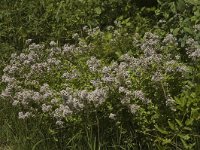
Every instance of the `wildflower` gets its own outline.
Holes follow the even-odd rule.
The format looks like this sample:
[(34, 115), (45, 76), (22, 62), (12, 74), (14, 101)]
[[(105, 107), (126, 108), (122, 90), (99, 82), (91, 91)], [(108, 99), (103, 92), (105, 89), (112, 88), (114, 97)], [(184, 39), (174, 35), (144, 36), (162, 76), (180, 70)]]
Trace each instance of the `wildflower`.
[(19, 112), (18, 114), (18, 118), (21, 119), (25, 119), (30, 117), (31, 115), (31, 113), (29, 112), (23, 113), (25, 112)]
[(65, 54), (73, 53), (75, 49), (75, 46), (73, 45), (66, 44), (63, 46), (63, 50), (62, 53)]
[(131, 98), (130, 96), (126, 96), (121, 99), (121, 104), (126, 105), (126, 104), (130, 104)]
[(145, 98), (144, 94), (141, 90), (138, 90), (134, 91), (134, 94), (135, 98), (139, 99), (143, 101), (145, 100)]
[(54, 117), (57, 118), (62, 118), (66, 117), (71, 114), (72, 114), (72, 112), (68, 106), (66, 105), (62, 105), (62, 104), (56, 109), (55, 109), (54, 113)]
[(47, 99), (51, 97), (53, 94), (51, 91), (47, 91), (43, 94), (42, 98), (43, 96), (43, 99)]
[(42, 45), (33, 43), (29, 45), (29, 49), (30, 51), (35, 50), (40, 50), (44, 48), (44, 45)]
[(56, 120), (56, 125), (61, 126), (63, 126), (64, 122), (60, 120), (58, 120), (57, 122)]
[(17, 106), (19, 103), (19, 101), (15, 100), (14, 100), (12, 104), (13, 106)]
[(32, 41), (32, 39), (28, 39), (25, 41), (26, 45), (29, 45)]
[(97, 58), (93, 56), (93, 57), (90, 58), (87, 62), (88, 68), (89, 66), (90, 71), (94, 72), (98, 71), (98, 69), (100, 66), (100, 61), (96, 59)]
[(39, 92), (34, 92), (32, 98), (33, 100), (37, 102), (41, 100), (42, 98), (42, 97)]
[(50, 46), (54, 47), (55, 46), (58, 44), (54, 41), (51, 41), (50, 44)]
[(49, 58), (48, 60), (47, 58), (47, 63), (51, 65), (51, 64), (54, 65), (58, 66), (61, 62), (61, 61), (55, 58)]
[(59, 102), (60, 101), (56, 98), (55, 98), (51, 100), (51, 104), (55, 104)]
[(79, 37), (78, 33), (76, 33), (72, 35), (73, 40), (74, 39), (78, 39)]
[(40, 92), (45, 93), (43, 92), (49, 91), (49, 85), (46, 83), (44, 83), (43, 86), (40, 87)]
[(129, 107), (132, 114), (135, 114), (139, 109), (141, 107), (135, 104), (130, 104)]
[(87, 99), (88, 97), (89, 102), (94, 102), (92, 103), (96, 106), (100, 105), (106, 100), (107, 96), (107, 91), (104, 89), (97, 89), (99, 88), (96, 89), (93, 91), (89, 93), (88, 94)]
[(196, 24), (193, 28), (195, 29), (195, 33), (196, 32), (200, 31), (200, 24)]
[(177, 40), (172, 34), (167, 34), (163, 41), (163, 43), (168, 44), (173, 44), (178, 45)]
[(43, 112), (47, 112), (51, 111), (52, 107), (51, 105), (42, 104), (42, 110)]
[(109, 118), (113, 120), (117, 119), (115, 118), (116, 116), (116, 114), (110, 113)]
[(155, 72), (151, 79), (151, 81), (153, 81), (158, 82), (162, 80), (163, 78), (162, 74), (159, 72)]
[(119, 87), (119, 93), (124, 93), (126, 90), (124, 87)]
[(200, 58), (200, 48), (198, 49), (197, 49), (188, 56), (194, 60), (198, 60), (196, 59)]
[(168, 106), (172, 111), (176, 111), (175, 104), (175, 100), (170, 96), (169, 95), (166, 101), (166, 106)]
[(83, 31), (87, 31), (88, 30), (88, 26), (84, 26), (83, 29)]
[(88, 95), (88, 92), (85, 90), (81, 90), (83, 91), (78, 91), (78, 97), (82, 99), (86, 99)]

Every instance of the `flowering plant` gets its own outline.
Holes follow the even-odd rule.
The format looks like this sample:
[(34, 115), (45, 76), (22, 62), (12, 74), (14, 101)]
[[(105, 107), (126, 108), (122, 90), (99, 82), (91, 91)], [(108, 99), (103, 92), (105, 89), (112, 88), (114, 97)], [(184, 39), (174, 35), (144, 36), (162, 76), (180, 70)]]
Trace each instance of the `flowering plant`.
[[(163, 123), (167, 124), (167, 120), (174, 119), (173, 114), (183, 110), (176, 106), (179, 104), (177, 98), (188, 86), (191, 76), (195, 78), (192, 74), (199, 65), (199, 43), (191, 37), (187, 39), (186, 45), (183, 55), (180, 51), (179, 40), (172, 34), (167, 34), (163, 36), (148, 32), (144, 36), (124, 34), (121, 29), (113, 30), (111, 26), (107, 32), (101, 32), (99, 28), (91, 29), (84, 27), (84, 30), (88, 36), (81, 39), (77, 33), (73, 36), (76, 41), (75, 45), (67, 44), (60, 48), (55, 41), (50, 42), (49, 46), (45, 45), (32, 43), (20, 54), (12, 54), (10, 62), (4, 69), (4, 74), (1, 81), (5, 83), (6, 87), (2, 92), (1, 96), (9, 100), (13, 106), (19, 108), (19, 119), (26, 119), (43, 115), (54, 120), (58, 126), (63, 127), (72, 122), (86, 122), (90, 120), (97, 122), (98, 131), (105, 126), (105, 119), (108, 126), (115, 126), (116, 129), (121, 128), (125, 131), (122, 138), (126, 138), (126, 134), (145, 137), (145, 141), (139, 140), (142, 144), (153, 142), (151, 140), (160, 141), (156, 136), (155, 129), (164, 133), (159, 126)], [(122, 43), (128, 43), (126, 49), (117, 46)], [(181, 60), (187, 56), (188, 62)], [(116, 55), (109, 58), (108, 53)], [(165, 139), (162, 143), (167, 143)]]

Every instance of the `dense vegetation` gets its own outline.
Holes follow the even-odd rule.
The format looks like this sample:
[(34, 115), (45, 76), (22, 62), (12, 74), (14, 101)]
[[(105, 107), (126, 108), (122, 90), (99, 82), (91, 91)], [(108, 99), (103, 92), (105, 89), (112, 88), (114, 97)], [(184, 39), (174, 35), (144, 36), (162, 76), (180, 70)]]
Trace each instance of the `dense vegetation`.
[(1, 78), (0, 85), (1, 92), (0, 103), (0, 149), (21, 150), (42, 150), (89, 149), (93, 150), (100, 149), (136, 149), (157, 149), (161, 150), (182, 149), (200, 149), (200, 23), (200, 2), (196, 0), (113, 0), (37, 0), (33, 1), (25, 0), (0, 0), (0, 74)]

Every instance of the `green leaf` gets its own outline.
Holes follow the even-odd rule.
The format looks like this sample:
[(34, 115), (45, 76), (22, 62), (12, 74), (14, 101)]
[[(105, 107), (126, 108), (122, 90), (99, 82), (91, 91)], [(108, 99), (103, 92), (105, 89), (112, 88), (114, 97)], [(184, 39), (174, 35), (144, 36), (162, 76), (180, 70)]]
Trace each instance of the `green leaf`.
[(155, 127), (160, 133), (165, 134), (169, 134), (169, 132), (161, 128), (156, 125), (155, 126)]
[(183, 127), (183, 129), (188, 131), (192, 131), (193, 130), (189, 127)]
[(184, 11), (186, 7), (185, 1), (183, 0), (178, 0), (176, 3), (176, 7), (178, 11), (183, 12), (184, 12)]
[(171, 129), (175, 131), (178, 129), (175, 127), (175, 124), (168, 120), (168, 124), (170, 128)]
[(112, 38), (112, 34), (110, 33), (106, 33), (105, 36), (106, 41), (107, 40), (111, 40)]
[(162, 144), (165, 145), (171, 143), (171, 139), (163, 139)]
[(199, 112), (200, 108), (192, 108), (191, 113), (192, 118), (196, 120), (200, 119), (200, 115)]
[(101, 8), (99, 7), (95, 8), (95, 10), (96, 14), (100, 15), (102, 12)]
[(186, 141), (190, 139), (190, 136), (187, 134), (183, 135), (185, 134), (178, 134), (178, 136), (182, 139), (186, 140)]
[(183, 97), (181, 98), (177, 98), (175, 99), (177, 104), (181, 106), (181, 109), (182, 107), (183, 109), (186, 104), (187, 103), (185, 98)]
[(195, 145), (195, 143), (189, 144), (183, 139), (181, 139), (181, 141), (185, 149), (191, 150)]
[(56, 134), (57, 132), (55, 130), (49, 129), (49, 133), (52, 135)]
[(170, 4), (170, 8), (173, 13), (176, 13), (176, 7), (174, 2), (171, 2)]
[(181, 121), (177, 119), (175, 119), (175, 120), (180, 127), (184, 126), (183, 125)]
[(177, 28), (173, 30), (173, 34), (174, 36), (178, 35), (178, 33), (180, 30), (180, 28)]
[(184, 31), (190, 34), (193, 34), (192, 30), (190, 28), (186, 27), (182, 28), (184, 29)]
[(190, 118), (186, 120), (185, 123), (187, 126), (192, 125), (194, 120), (193, 118)]

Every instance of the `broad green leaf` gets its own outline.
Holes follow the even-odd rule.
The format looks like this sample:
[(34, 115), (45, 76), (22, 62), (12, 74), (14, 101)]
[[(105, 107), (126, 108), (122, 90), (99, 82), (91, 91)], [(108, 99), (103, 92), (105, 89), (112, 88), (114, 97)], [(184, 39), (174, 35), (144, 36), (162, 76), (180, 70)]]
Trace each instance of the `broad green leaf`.
[(106, 41), (107, 40), (111, 40), (112, 38), (112, 34), (110, 33), (106, 33), (105, 36)]
[(173, 13), (176, 13), (176, 9), (175, 2), (171, 2), (170, 4), (170, 8)]
[(177, 104), (181, 106), (182, 109), (186, 104), (186, 99), (184, 98), (177, 98), (176, 101)]
[(178, 35), (178, 33), (180, 29), (181, 28), (177, 28), (173, 30), (173, 34), (174, 36)]
[(182, 122), (178, 119), (175, 119), (175, 120), (180, 127), (184, 126), (183, 125)]
[(175, 131), (178, 129), (175, 127), (175, 124), (168, 120), (168, 124), (170, 128), (171, 129)]
[(101, 8), (99, 7), (95, 8), (95, 10), (96, 14), (100, 15), (102, 12)]
[(181, 139), (188, 140), (190, 139), (190, 136), (187, 134), (178, 134), (178, 135)]
[(200, 113), (199, 112), (200, 108), (192, 108), (191, 113), (192, 118), (196, 120), (200, 119)]
[(184, 29), (184, 31), (190, 34), (193, 34), (192, 30), (190, 28), (186, 27), (182, 28)]
[(162, 144), (164, 145), (168, 144), (172, 142), (171, 139), (163, 139)]
[(155, 127), (160, 133), (165, 134), (169, 134), (169, 132), (161, 128), (156, 125), (155, 126)]
[(189, 127), (183, 127), (183, 129), (188, 131), (192, 131), (193, 130)]
[(185, 123), (187, 126), (192, 125), (194, 120), (193, 118), (190, 118), (186, 120)]
[(184, 12), (184, 11), (186, 7), (185, 1), (183, 0), (178, 0), (176, 3), (176, 7), (178, 11), (183, 12)]

